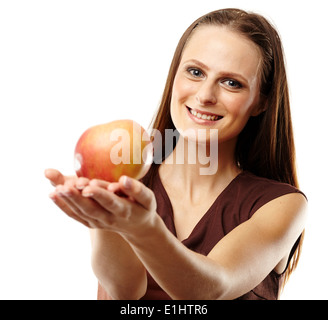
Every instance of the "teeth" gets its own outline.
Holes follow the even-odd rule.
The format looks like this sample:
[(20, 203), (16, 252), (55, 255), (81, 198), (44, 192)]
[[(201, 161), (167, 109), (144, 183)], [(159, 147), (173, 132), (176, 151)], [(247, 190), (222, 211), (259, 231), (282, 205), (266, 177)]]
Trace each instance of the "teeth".
[(218, 120), (219, 116), (215, 116), (207, 115), (199, 113), (192, 109), (190, 109), (190, 113), (196, 117), (200, 119), (214, 121)]

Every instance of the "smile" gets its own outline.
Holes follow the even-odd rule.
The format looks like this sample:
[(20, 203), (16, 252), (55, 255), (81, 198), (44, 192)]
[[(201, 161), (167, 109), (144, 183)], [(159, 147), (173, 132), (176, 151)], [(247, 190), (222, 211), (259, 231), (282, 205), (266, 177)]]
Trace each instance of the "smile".
[(191, 109), (191, 108), (187, 106), (187, 108), (190, 114), (197, 118), (201, 120), (214, 121), (220, 120), (220, 119), (224, 117), (217, 115), (205, 112), (201, 112), (197, 110)]

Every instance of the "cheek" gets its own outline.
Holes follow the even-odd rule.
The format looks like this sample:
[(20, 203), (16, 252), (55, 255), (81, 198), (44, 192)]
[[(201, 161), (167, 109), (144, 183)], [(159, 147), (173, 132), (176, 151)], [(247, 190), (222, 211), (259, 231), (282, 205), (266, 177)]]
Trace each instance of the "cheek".
[(251, 112), (254, 99), (250, 98), (249, 95), (232, 95), (230, 94), (225, 97), (225, 104), (227, 109), (229, 113), (235, 117), (243, 116), (245, 115), (249, 115)]
[(181, 106), (187, 99), (189, 95), (189, 91), (185, 81), (181, 80), (180, 78), (176, 77), (176, 78), (173, 85), (172, 90), (171, 109), (170, 107), (171, 115), (172, 119), (175, 126), (177, 127), (180, 125), (179, 121), (180, 113), (182, 109)]
[(189, 81), (184, 81), (186, 80), (181, 77), (177, 76), (175, 79), (172, 90), (172, 97), (174, 101), (184, 100), (193, 95), (195, 90), (193, 83)]

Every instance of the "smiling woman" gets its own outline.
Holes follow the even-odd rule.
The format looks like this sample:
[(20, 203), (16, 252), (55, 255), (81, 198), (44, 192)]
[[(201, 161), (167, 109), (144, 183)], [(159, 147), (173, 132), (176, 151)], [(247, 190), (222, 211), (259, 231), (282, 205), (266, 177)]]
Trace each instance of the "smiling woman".
[[(154, 148), (162, 148), (163, 161), (153, 163), (148, 174), (140, 181), (124, 176), (114, 183), (104, 181), (65, 177), (56, 170), (46, 170), (46, 175), (56, 187), (50, 198), (69, 216), (83, 224), (91, 227), (93, 257), (92, 265), (99, 282), (98, 299), (278, 299), (280, 290), (298, 260), (305, 221), (306, 197), (298, 190), (287, 83), (282, 48), (277, 32), (262, 16), (236, 9), (226, 9), (212, 12), (196, 20), (184, 33), (177, 47), (170, 69), (162, 100), (153, 122), (153, 128), (160, 138), (154, 137)], [(215, 171), (201, 174), (206, 165), (198, 158), (190, 164), (187, 156), (200, 150), (218, 164)], [(179, 133), (170, 153), (165, 152), (168, 129)]]
[[(263, 111), (263, 105), (258, 103), (259, 95), (259, 78), (258, 74), (260, 58), (260, 52), (252, 42), (237, 33), (225, 28), (214, 26), (203, 26), (196, 28), (184, 49), (180, 64), (175, 77), (172, 93), (171, 110), (171, 116), (175, 127), (181, 130), (186, 130), (190, 128), (199, 128), (206, 125), (219, 131), (219, 142), (225, 140), (236, 139), (251, 115), (256, 115)], [(208, 114), (217, 117), (216, 122), (206, 118)], [(193, 116), (186, 117), (186, 110)]]

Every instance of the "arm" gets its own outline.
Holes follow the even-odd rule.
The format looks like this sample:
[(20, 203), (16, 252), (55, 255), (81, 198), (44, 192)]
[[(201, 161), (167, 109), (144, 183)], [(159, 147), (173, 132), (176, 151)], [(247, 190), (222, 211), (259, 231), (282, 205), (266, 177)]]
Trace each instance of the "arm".
[[(81, 191), (85, 186), (89, 184), (89, 180), (84, 178), (77, 178), (73, 176), (63, 176), (58, 170), (49, 169), (45, 171), (45, 175), (56, 188), (55, 192), (50, 194), (50, 198), (55, 202), (58, 207), (70, 217), (90, 228), (92, 255), (92, 268), (101, 285), (113, 299), (137, 299), (141, 297), (145, 294), (146, 286), (146, 274), (145, 269), (128, 244), (119, 234), (106, 230), (97, 228), (97, 221), (92, 218), (92, 212), (99, 210), (99, 205), (91, 199), (86, 198), (81, 196)], [(94, 181), (93, 184), (103, 188), (108, 186), (108, 183), (98, 181)]]
[(212, 250), (207, 257), (196, 253), (187, 248), (169, 232), (160, 218), (156, 213), (153, 204), (153, 196), (150, 190), (137, 181), (133, 182), (127, 190), (122, 182), (123, 191), (135, 200), (132, 204), (125, 203), (125, 210), (112, 210), (114, 203), (121, 200), (114, 197), (109, 200), (105, 191), (95, 189), (90, 193), (95, 200), (108, 210), (113, 212), (112, 221), (115, 221), (115, 228), (130, 245), (143, 264), (160, 286), (174, 299), (233, 299), (249, 291), (261, 282), (289, 253), (294, 243), (304, 228), (306, 202), (303, 196), (299, 194), (289, 194), (271, 201), (258, 210), (251, 219), (237, 227), (219, 242)]
[(191, 251), (178, 242), (174, 236), (166, 232), (164, 224), (160, 220), (153, 232), (149, 232), (147, 238), (135, 238), (131, 235), (127, 239), (153, 277), (168, 294), (175, 299), (234, 299), (248, 292), (260, 283), (290, 251), (297, 238), (301, 233), (304, 227), (305, 209), (305, 198), (299, 194), (290, 194), (272, 201), (257, 211), (253, 218), (237, 227), (219, 242), (206, 257)]
[(99, 282), (106, 291), (114, 300), (118, 299), (129, 300), (139, 299), (145, 294), (147, 281), (145, 269), (128, 244), (119, 234), (101, 229), (90, 229), (92, 241), (92, 268)]

